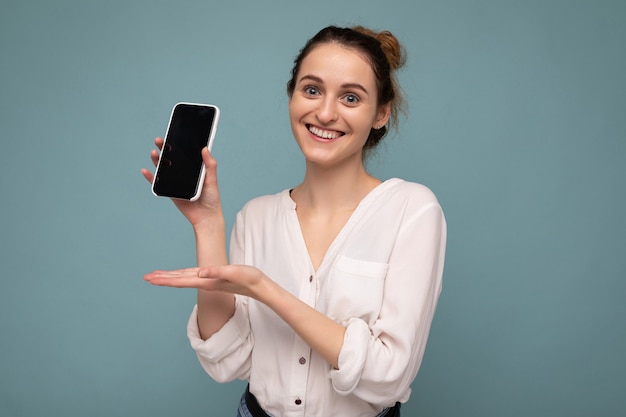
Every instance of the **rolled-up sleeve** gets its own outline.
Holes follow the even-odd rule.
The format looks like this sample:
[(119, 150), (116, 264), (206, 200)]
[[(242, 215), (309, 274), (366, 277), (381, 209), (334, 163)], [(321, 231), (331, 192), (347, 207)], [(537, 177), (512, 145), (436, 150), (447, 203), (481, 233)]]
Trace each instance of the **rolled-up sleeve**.
[(356, 387), (360, 379), (365, 364), (370, 336), (370, 331), (367, 324), (363, 320), (352, 318), (348, 322), (344, 339), (343, 347), (339, 354), (338, 363), (339, 368), (331, 370), (331, 378), (334, 389), (342, 395), (346, 395), (352, 392)]
[(195, 351), (201, 365), (208, 374), (218, 382), (228, 382), (238, 378), (247, 380), (249, 373), (249, 357), (254, 343), (248, 318), (248, 310), (246, 300), (242, 297), (236, 297), (236, 308), (235, 313), (221, 329), (204, 341), (200, 336), (197, 321), (197, 305), (193, 310), (187, 325), (187, 335), (191, 345)]

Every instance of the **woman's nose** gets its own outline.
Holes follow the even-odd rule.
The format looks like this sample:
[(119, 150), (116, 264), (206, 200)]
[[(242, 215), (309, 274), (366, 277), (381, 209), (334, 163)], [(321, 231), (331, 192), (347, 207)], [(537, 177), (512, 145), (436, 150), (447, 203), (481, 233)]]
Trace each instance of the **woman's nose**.
[(317, 113), (317, 117), (320, 122), (324, 124), (328, 124), (337, 120), (337, 101), (329, 97), (325, 97), (324, 99), (319, 101), (319, 107)]

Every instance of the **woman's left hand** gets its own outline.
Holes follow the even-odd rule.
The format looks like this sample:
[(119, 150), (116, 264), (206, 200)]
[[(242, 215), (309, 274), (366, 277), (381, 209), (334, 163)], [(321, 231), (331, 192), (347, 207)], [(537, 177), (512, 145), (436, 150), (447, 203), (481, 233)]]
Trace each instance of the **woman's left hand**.
[(243, 295), (258, 299), (257, 295), (261, 293), (260, 289), (261, 285), (269, 279), (263, 272), (254, 267), (242, 265), (225, 265), (227, 266), (198, 267), (167, 271), (157, 270), (145, 275), (143, 279), (154, 285), (181, 288), (194, 288), (209, 291), (216, 291)]

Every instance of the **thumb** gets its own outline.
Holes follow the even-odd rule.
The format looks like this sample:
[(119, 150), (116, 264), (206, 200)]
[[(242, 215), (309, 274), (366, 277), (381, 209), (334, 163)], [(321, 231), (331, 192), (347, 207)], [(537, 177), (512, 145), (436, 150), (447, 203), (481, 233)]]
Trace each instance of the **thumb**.
[(225, 267), (215, 266), (208, 267), (203, 267), (198, 270), (198, 277), (203, 278), (210, 278), (217, 279), (226, 278)]

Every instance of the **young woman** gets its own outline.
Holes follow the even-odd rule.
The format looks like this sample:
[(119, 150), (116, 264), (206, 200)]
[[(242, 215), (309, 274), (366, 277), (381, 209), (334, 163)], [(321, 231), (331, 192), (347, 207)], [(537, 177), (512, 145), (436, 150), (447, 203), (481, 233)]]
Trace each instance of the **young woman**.
[[(400, 404), (410, 399), (410, 385), (418, 372), (441, 287), (446, 237), (445, 219), (435, 195), (425, 186), (393, 178), (383, 182), (367, 173), (363, 162), (368, 151), (373, 149), (395, 123), (402, 103), (393, 72), (403, 64), (402, 48), (391, 32), (376, 33), (362, 27), (343, 28), (327, 27), (310, 39), (297, 57), (288, 86), (290, 121), (294, 137), (304, 156), (306, 169), (303, 181), (292, 189), (251, 200), (237, 215), (230, 242), (230, 263), (225, 250), (225, 229), (216, 176), (216, 162), (206, 149), (202, 151), (207, 173), (199, 201), (173, 201), (193, 226), (196, 238), (198, 267), (173, 271), (156, 271), (144, 277), (153, 285), (198, 289), (198, 299), (188, 324), (188, 336), (202, 366), (216, 381), (223, 382), (238, 378), (250, 381), (239, 407), (239, 416), (398, 416)], [(158, 150), (151, 151), (152, 162), (158, 161)], [(153, 173), (143, 169), (146, 179), (151, 182)], [(158, 137), (155, 142), (159, 150), (164, 142)]]

